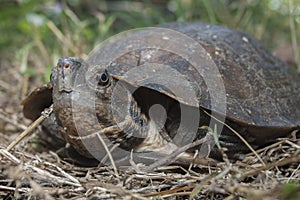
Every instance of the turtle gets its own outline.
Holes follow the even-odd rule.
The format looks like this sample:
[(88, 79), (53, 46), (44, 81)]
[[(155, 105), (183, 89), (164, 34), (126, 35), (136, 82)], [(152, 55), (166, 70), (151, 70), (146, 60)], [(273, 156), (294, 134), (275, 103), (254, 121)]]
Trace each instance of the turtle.
[[(160, 25), (153, 29), (145, 29), (130, 33), (118, 39), (110, 41), (93, 51), (86, 60), (74, 57), (61, 57), (52, 71), (50, 81), (47, 85), (33, 91), (23, 102), (23, 112), (25, 117), (35, 121), (43, 110), (53, 104), (53, 112), (43, 123), (43, 128), (62, 144), (66, 141), (70, 146), (73, 157), (103, 160), (107, 152), (106, 147), (112, 150), (112, 155), (122, 166), (133, 154), (140, 162), (150, 163), (163, 157), (190, 143), (206, 138), (206, 142), (189, 148), (182, 152), (172, 161), (182, 163), (196, 162), (197, 158), (210, 158), (222, 161), (222, 154), (216, 143), (226, 148), (225, 152), (230, 159), (241, 159), (250, 149), (233, 131), (237, 132), (255, 149), (259, 148), (273, 142), (279, 137), (284, 137), (294, 131), (300, 130), (300, 77), (295, 70), (274, 56), (251, 35), (222, 26), (198, 22), (174, 22)], [(117, 56), (106, 56), (111, 52), (117, 52)]]

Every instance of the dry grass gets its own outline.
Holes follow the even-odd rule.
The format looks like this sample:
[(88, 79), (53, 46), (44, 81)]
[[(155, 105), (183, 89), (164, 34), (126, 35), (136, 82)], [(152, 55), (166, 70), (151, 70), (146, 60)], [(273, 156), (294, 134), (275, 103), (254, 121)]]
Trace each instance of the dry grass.
[[(258, 151), (257, 152), (267, 165), (262, 165), (260, 161), (252, 154), (247, 155), (243, 161), (231, 162), (227, 160), (218, 164), (216, 167), (195, 167), (191, 169), (185, 169), (179, 166), (169, 166), (159, 167), (156, 171), (144, 173), (140, 171), (136, 172), (133, 168), (118, 171), (118, 176), (111, 166), (86, 168), (75, 166), (62, 160), (53, 152), (35, 152), (33, 146), (30, 142), (36, 136), (31, 136), (27, 143), (21, 144), (10, 153), (5, 150), (5, 146), (2, 146), (0, 151), (1, 157), (0, 197), (5, 198), (28, 198), (33, 199), (37, 198), (46, 199), (68, 198), (68, 199), (97, 197), (103, 199), (117, 199), (121, 198), (130, 199), (144, 199), (148, 198), (159, 199), (166, 198), (175, 199), (204, 199), (208, 198), (213, 199), (236, 199), (238, 196), (246, 199), (279, 199), (291, 197), (291, 195), (299, 197), (299, 188), (286, 189), (284, 184), (294, 182), (299, 184), (300, 176), (300, 140), (293, 137), (281, 139), (276, 143)], [(0, 134), (1, 144), (8, 144), (12, 138), (7, 135)]]

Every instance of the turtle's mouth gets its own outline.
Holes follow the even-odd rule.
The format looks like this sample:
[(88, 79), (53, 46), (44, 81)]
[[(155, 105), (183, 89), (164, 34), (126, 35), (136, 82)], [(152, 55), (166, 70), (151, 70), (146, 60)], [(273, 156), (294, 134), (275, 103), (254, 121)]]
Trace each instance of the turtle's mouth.
[(66, 93), (70, 93), (74, 90), (71, 88), (65, 87), (61, 87), (60, 89), (59, 87), (59, 92), (64, 93), (65, 92)]
[(65, 92), (69, 93), (73, 91), (73, 87), (74, 83), (73, 77), (63, 77), (65, 78), (58, 79), (57, 83), (58, 91), (61, 92)]

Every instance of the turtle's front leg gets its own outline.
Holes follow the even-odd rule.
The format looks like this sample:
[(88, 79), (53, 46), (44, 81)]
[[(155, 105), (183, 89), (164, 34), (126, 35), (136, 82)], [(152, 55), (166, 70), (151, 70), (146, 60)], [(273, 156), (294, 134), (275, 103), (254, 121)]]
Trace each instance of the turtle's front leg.
[(55, 149), (57, 149), (61, 148), (65, 146), (66, 142), (63, 136), (60, 132), (58, 123), (54, 113), (52, 113), (43, 121), (42, 125), (42, 129), (45, 134), (44, 134), (40, 137), (45, 140), (46, 140), (47, 144), (48, 144)]

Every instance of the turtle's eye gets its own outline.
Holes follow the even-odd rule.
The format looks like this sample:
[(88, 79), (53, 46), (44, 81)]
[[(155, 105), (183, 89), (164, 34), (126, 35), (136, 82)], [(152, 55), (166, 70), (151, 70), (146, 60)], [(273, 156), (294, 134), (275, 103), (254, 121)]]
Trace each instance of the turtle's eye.
[(109, 83), (109, 76), (107, 72), (108, 71), (105, 71), (97, 75), (97, 79), (99, 87), (100, 86), (107, 86)]

